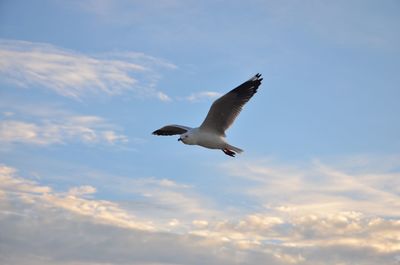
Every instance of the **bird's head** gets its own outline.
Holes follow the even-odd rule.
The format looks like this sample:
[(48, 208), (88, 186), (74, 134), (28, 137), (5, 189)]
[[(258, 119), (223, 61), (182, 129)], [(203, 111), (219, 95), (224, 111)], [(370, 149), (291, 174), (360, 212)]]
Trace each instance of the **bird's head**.
[(195, 144), (194, 137), (192, 137), (192, 134), (188, 132), (187, 132), (183, 134), (178, 138), (178, 141), (182, 141), (185, 144), (191, 145)]

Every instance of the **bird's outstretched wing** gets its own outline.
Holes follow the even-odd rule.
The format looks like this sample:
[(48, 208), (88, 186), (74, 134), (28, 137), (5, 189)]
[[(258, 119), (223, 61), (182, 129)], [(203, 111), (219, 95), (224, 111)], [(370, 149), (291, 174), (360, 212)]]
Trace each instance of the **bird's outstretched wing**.
[(191, 128), (186, 126), (176, 125), (167, 125), (157, 130), (152, 133), (154, 135), (159, 135), (166, 136), (173, 135), (182, 134), (193, 128)]
[(256, 92), (262, 81), (261, 74), (258, 73), (253, 77), (247, 81), (232, 90), (226, 94), (215, 101), (212, 105), (205, 119), (201, 125), (200, 129), (214, 132), (219, 134), (225, 136), (225, 132), (232, 124), (244, 106)]

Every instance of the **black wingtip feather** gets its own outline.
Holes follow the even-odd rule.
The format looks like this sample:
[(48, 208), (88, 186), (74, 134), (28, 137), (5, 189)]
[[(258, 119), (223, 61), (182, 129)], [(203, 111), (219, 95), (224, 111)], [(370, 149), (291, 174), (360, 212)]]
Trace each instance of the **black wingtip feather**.
[(157, 130), (153, 132), (152, 131), (152, 135), (162, 136), (167, 135), (169, 135), (168, 132), (166, 132), (161, 130)]
[(152, 132), (152, 135), (162, 136), (163, 135), (169, 135), (164, 132), (160, 130), (155, 130), (157, 131)]

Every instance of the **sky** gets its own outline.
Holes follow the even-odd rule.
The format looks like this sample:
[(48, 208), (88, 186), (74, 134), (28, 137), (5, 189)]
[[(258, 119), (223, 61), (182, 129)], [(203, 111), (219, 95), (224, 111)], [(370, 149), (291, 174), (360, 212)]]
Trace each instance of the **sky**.
[[(109, 265), (257, 264), (290, 265), (400, 264), (400, 51), (400, 2), (395, 0), (373, 1), (296, 1), (213, 1), (35, 0), (31, 1), (3, 0), (0, 4), (0, 264)], [(153, 131), (167, 124), (178, 124), (195, 127), (201, 123), (214, 100), (256, 74), (263, 74), (263, 83), (227, 133), (228, 142), (245, 150), (234, 159), (220, 151), (185, 145), (177, 141), (178, 136), (164, 137), (150, 135)]]

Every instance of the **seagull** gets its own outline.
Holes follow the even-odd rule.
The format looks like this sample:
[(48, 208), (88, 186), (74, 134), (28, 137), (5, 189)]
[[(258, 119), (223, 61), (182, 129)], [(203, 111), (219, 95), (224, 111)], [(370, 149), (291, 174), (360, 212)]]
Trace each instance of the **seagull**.
[(156, 130), (151, 134), (156, 135), (166, 136), (175, 135), (180, 135), (178, 140), (188, 145), (197, 145), (211, 149), (220, 149), (227, 155), (233, 157), (238, 153), (244, 152), (243, 150), (237, 147), (230, 145), (225, 139), (225, 132), (232, 124), (241, 111), (243, 107), (252, 97), (256, 92), (262, 81), (261, 74), (258, 73), (247, 81), (232, 90), (221, 97), (214, 101), (204, 121), (199, 127), (193, 128), (176, 124), (168, 125)]

